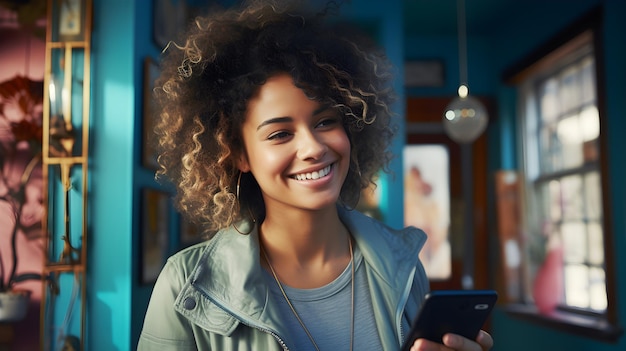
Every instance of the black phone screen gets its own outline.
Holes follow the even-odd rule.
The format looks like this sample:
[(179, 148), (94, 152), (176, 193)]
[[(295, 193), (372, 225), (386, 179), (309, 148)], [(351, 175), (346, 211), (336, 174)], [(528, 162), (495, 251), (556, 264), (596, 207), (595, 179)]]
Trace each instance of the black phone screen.
[(497, 299), (497, 293), (493, 290), (441, 290), (428, 293), (414, 321), (402, 350), (408, 351), (416, 339), (423, 338), (441, 343), (443, 335), (447, 333), (452, 333), (460, 335), (472, 340), (476, 338), (480, 330), (486, 322)]

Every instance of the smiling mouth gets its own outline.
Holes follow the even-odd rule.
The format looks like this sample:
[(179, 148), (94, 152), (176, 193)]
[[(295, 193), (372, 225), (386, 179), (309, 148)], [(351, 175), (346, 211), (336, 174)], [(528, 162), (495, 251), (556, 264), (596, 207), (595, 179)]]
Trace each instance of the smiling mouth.
[(313, 180), (321, 178), (329, 174), (331, 169), (331, 165), (329, 165), (324, 168), (318, 171), (307, 173), (297, 174), (292, 177), (293, 178), (297, 180)]

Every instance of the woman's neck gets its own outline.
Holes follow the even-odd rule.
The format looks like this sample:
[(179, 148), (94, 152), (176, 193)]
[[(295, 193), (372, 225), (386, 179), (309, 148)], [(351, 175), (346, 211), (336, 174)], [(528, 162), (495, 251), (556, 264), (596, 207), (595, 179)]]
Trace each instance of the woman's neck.
[[(261, 244), (282, 282), (292, 287), (309, 288), (325, 285), (336, 278), (345, 268), (350, 261), (349, 248), (349, 233), (339, 218), (336, 207), (331, 210), (319, 211), (290, 211), (276, 216), (268, 215), (260, 226), (259, 233)], [(262, 254), (262, 265), (269, 268)]]

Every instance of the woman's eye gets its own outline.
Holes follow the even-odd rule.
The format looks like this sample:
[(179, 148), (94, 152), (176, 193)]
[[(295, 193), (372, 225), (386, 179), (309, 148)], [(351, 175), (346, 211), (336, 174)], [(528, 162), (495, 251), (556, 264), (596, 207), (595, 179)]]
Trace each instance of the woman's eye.
[(339, 118), (337, 117), (330, 117), (332, 118), (327, 118), (323, 119), (318, 123), (318, 127), (324, 127), (336, 125), (338, 122), (339, 124)]
[(286, 138), (290, 136), (290, 133), (289, 133), (285, 131), (279, 131), (273, 133), (268, 136), (268, 140), (281, 140)]

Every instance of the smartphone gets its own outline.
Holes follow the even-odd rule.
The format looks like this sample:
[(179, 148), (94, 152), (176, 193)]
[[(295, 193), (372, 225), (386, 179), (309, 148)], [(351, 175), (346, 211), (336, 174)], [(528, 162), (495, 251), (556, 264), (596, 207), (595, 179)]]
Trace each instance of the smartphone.
[(401, 351), (408, 351), (417, 338), (425, 338), (442, 344), (443, 334), (450, 333), (458, 334), (474, 341), (479, 332), (487, 320), (497, 300), (497, 292), (493, 290), (437, 290), (427, 294), (418, 314), (414, 320), (411, 329)]

